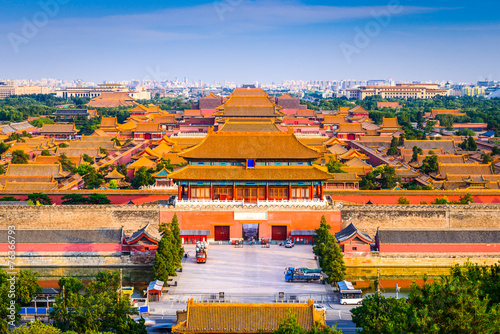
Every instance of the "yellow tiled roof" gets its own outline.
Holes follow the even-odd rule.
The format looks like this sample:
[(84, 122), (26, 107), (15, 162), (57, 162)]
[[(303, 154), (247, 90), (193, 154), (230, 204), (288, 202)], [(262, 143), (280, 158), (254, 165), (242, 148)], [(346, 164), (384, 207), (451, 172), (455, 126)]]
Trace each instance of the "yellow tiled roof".
[(101, 121), (100, 128), (116, 128), (118, 124), (117, 122), (117, 118), (115, 117), (102, 117)]
[(282, 132), (275, 124), (272, 120), (257, 121), (247, 122), (236, 122), (227, 120), (223, 125), (217, 132)]
[(383, 128), (396, 128), (398, 129), (402, 127), (398, 124), (398, 122), (397, 118), (387, 118), (383, 117), (383, 121), (380, 127)]
[(46, 177), (50, 176), (55, 178), (64, 177), (67, 173), (63, 172), (61, 165), (58, 163), (56, 164), (9, 164), (5, 175), (11, 177), (18, 177), (35, 176)]
[(128, 166), (127, 169), (139, 169), (140, 167), (153, 168), (156, 166), (156, 163), (145, 157), (141, 157), (141, 158)]
[(312, 299), (307, 303), (298, 303), (294, 304), (282, 303), (194, 303), (191, 298), (188, 302), (186, 311), (179, 312), (177, 324), (172, 328), (172, 332), (182, 333), (257, 333), (261, 331), (264, 333), (270, 333), (277, 329), (280, 323), (289, 317), (290, 312), (294, 313), (300, 326), (307, 330), (311, 329), (314, 323), (318, 321), (325, 326), (324, 317), (324, 311), (316, 311)]
[(340, 123), (338, 129), (335, 131), (338, 133), (365, 133), (366, 131), (362, 128), (362, 124), (360, 123)]
[(120, 173), (116, 170), (112, 170), (112, 171), (108, 173), (105, 177), (105, 179), (123, 179), (125, 176)]
[(40, 134), (62, 133), (66, 133), (75, 134), (80, 131), (78, 129), (77, 131), (75, 124), (43, 124), (42, 128), (39, 131)]
[[(60, 157), (58, 156), (36, 156), (35, 160), (30, 163), (35, 164), (51, 164), (58, 163)], [(73, 163), (77, 166), (81, 164), (82, 160), (81, 156), (67, 156), (68, 160)]]
[(190, 165), (170, 174), (170, 178), (176, 180), (244, 180), (253, 181), (278, 180), (282, 181), (303, 180), (326, 180), (332, 177), (330, 174), (315, 166), (257, 166), (254, 168), (250, 168), (234, 166), (199, 166)]
[(40, 191), (57, 189), (58, 187), (58, 183), (57, 181), (49, 182), (15, 182), (7, 181), (3, 189), (5, 191), (15, 191), (19, 190), (34, 191)]
[(209, 133), (201, 143), (196, 146), (181, 153), (180, 156), (186, 159), (316, 159), (322, 156), (319, 153), (309, 148), (300, 142), (291, 131), (284, 133), (216, 133), (209, 131)]

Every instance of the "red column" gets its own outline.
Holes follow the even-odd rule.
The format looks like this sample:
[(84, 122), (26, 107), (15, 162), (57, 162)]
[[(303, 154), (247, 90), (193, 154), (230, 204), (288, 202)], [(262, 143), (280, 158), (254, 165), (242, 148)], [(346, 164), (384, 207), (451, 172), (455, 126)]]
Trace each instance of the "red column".
[(178, 187), (178, 200), (181, 200), (182, 185), (179, 184)]
[(312, 200), (313, 198), (314, 186), (312, 185), (310, 186), (310, 190), (309, 199)]
[(320, 189), (320, 198), (322, 201), (323, 197), (323, 184), (321, 184)]
[(213, 185), (211, 182), (210, 187), (210, 196), (211, 200), (214, 200), (214, 196)]
[(269, 187), (268, 183), (266, 183), (265, 194), (265, 200), (269, 200)]
[(235, 200), (236, 198), (236, 186), (233, 182), (233, 192), (232, 199)]
[(288, 199), (290, 202), (291, 198), (291, 184), (289, 184), (288, 187)]
[(191, 186), (189, 183), (188, 188), (188, 200), (192, 199), (191, 198)]

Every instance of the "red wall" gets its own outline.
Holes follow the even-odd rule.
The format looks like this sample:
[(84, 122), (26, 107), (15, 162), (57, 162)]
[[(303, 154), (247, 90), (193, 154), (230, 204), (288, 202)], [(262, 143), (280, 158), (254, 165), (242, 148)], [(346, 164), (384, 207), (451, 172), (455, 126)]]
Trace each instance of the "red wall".
[(383, 253), (500, 253), (500, 243), (496, 244), (388, 244), (384, 243), (379, 246), (381, 255)]
[[(432, 195), (424, 196), (420, 195), (414, 196), (409, 195), (403, 192), (394, 191), (394, 195), (390, 196), (376, 195), (358, 195), (354, 194), (336, 195), (331, 195), (332, 199), (339, 201), (339, 200), (359, 204), (365, 204), (370, 200), (373, 204), (384, 205), (392, 205), (397, 204), (399, 197), (406, 197), (410, 202), (410, 204), (420, 204), (421, 201), (425, 201), (428, 205), (437, 198), (441, 198), (445, 196)], [(500, 203), (500, 196), (480, 196), (473, 196), (474, 199), (474, 203)], [(455, 196), (446, 196), (449, 201), (458, 201), (462, 195), (462, 194)]]
[[(120, 252), (122, 251), (122, 244), (120, 243), (115, 244), (107, 243), (78, 244), (59, 244), (41, 243), (36, 244), (16, 244), (16, 252), (30, 252), (34, 253), (41, 252), (45, 253), (52, 252)], [(0, 244), (0, 253), (7, 253), (10, 249), (8, 248), (9, 244)]]
[[(272, 228), (273, 225), (287, 226), (287, 231), (289, 236), (291, 230), (313, 230), (319, 227), (320, 221), (323, 214), (332, 228), (330, 232), (334, 233), (339, 232), (341, 223), (340, 212), (336, 211), (267, 211), (267, 220), (253, 221), (234, 221), (234, 211), (178, 211), (177, 214), (181, 230), (208, 230), (212, 232), (207, 238), (214, 238), (214, 226), (221, 225), (230, 226), (230, 239), (240, 239), (242, 236), (242, 224), (248, 223), (252, 224), (259, 223), (259, 237), (268, 239), (271, 238)], [(171, 211), (160, 211), (160, 222), (170, 222), (175, 212)]]

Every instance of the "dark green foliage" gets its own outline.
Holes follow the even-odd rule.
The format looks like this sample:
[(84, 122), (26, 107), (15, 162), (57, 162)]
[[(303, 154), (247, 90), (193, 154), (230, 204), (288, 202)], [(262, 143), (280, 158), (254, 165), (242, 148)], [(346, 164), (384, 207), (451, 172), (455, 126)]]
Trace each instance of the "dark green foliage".
[(330, 159), (330, 161), (326, 164), (329, 173), (347, 173), (341, 169), (344, 167), (344, 165), (338, 161), (334, 160), (335, 159)]
[(78, 279), (74, 277), (68, 276), (63, 276), (58, 280), (58, 284), (60, 289), (65, 289), (65, 293), (78, 293), (83, 290), (84, 286), (84, 284)]
[(59, 146), (61, 148), (67, 148), (68, 146), (68, 144), (64, 143), (60, 143)]
[(419, 186), (414, 182), (410, 182), (412, 183), (405, 183), (403, 184), (403, 188), (407, 190), (432, 190), (434, 189), (430, 186)]
[(418, 159), (418, 155), (423, 153), (422, 149), (416, 146), (415, 145), (412, 149), (413, 155), (412, 153), (412, 158), (410, 162), (416, 162)]
[[(93, 168), (83, 167), (81, 167), (87, 169), (87, 171), (83, 178), (87, 189), (95, 189), (100, 187), (104, 182), (104, 176), (96, 171), (93, 167), (89, 165), (89, 166)], [(85, 165), (80, 165), (79, 169), (81, 168), (80, 167)]]
[(70, 161), (64, 153), (62, 153), (59, 157), (58, 161), (59, 161), (63, 170), (64, 171), (68, 171), (74, 173), (76, 172), (76, 167), (74, 163)]
[(178, 268), (182, 267), (182, 260), (184, 253), (184, 248), (182, 245), (182, 240), (180, 234), (180, 229), (177, 216), (175, 212), (171, 223), (170, 224), (170, 229), (172, 233), (172, 240), (174, 252), (175, 263)]
[(424, 132), (427, 133), (431, 133), (434, 128), (434, 126), (437, 124), (435, 123), (437, 122), (433, 121), (428, 120), (424, 128)]
[(28, 164), (28, 162), (30, 158), (30, 156), (23, 151), (21, 150), (14, 150), (12, 153), (12, 158), (11, 163), (14, 164)]
[(175, 261), (176, 261), (177, 253), (174, 245), (172, 241), (172, 233), (170, 229), (169, 224), (160, 224), (159, 230), (162, 235), (162, 237), (158, 245), (153, 266), (154, 274), (154, 278), (162, 281), (167, 282), (169, 277), (175, 276), (177, 275), (175, 271), (176, 266)]
[(422, 287), (413, 284), (408, 298), (396, 299), (374, 295), (364, 298), (362, 306), (352, 310), (354, 324), (363, 329), (363, 333), (460, 333), (497, 333), (500, 326), (500, 311), (499, 307), (500, 295), (500, 268), (497, 264), (489, 267), (469, 264), (462, 267), (456, 266), (450, 270), (450, 275), (428, 284), (424, 276), (424, 283)]
[(469, 193), (468, 193), (465, 195), (460, 197), (459, 202), (456, 204), (461, 204), (466, 205), (470, 203), (474, 203), (474, 200), (471, 194)]
[(397, 147), (390, 147), (387, 152), (387, 155), (398, 155), (399, 153), (399, 151)]
[(433, 155), (425, 157), (421, 166), (420, 169), (421, 172), (427, 174), (437, 171), (439, 166), (438, 163), (438, 156), (434, 154)]
[(162, 158), (157, 162), (156, 171), (160, 171), (164, 168), (169, 171), (173, 171), (174, 167), (175, 166), (171, 164), (170, 159), (164, 159)]
[[(6, 333), (7, 322), (14, 320), (15, 324), (19, 322), (20, 318), (19, 312), (22, 306), (28, 306), (35, 293), (42, 292), (41, 288), (38, 284), (38, 273), (27, 270), (20, 270), (18, 276), (10, 276), (0, 268), (0, 330), (4, 330), (0, 333)], [(8, 318), (11, 299), (15, 301), (15, 319)], [(10, 281), (8, 281), (11, 277), (15, 277), (15, 294), (14, 298), (11, 298), (10, 285)]]
[(409, 205), (410, 203), (410, 201), (405, 197), (400, 197), (398, 200), (397, 204), (402, 205)]
[(51, 156), (50, 151), (48, 149), (44, 149), (43, 151), (42, 149), (41, 156)]
[(315, 230), (316, 235), (313, 236), (313, 242), (315, 245), (313, 248), (313, 252), (319, 259), (319, 263), (322, 270), (328, 277), (327, 281), (330, 283), (337, 282), (345, 279), (346, 269), (342, 253), (334, 235), (330, 233), (331, 226), (327, 224), (325, 216), (322, 216), (319, 228)]
[(53, 321), (53, 325), (63, 331), (67, 331), (71, 330), (80, 333), (85, 333), (89, 331), (106, 331), (123, 334), (147, 334), (143, 318), (138, 323), (129, 316), (137, 314), (137, 311), (131, 308), (129, 298), (119, 293), (120, 281), (120, 274), (118, 270), (113, 272), (99, 272), (95, 281), (90, 282), (82, 294), (74, 291), (77, 289), (78, 282), (69, 282), (70, 288), (65, 291), (64, 295), (57, 296), (50, 317)]
[(111, 204), (111, 202), (107, 197), (106, 195), (102, 194), (92, 193), (87, 199), (88, 204), (100, 205), (104, 205)]
[(494, 146), (492, 149), (491, 155), (496, 155), (500, 154), (500, 148), (498, 146)]
[(29, 123), (35, 127), (40, 128), (44, 125), (42, 124), (54, 124), (54, 122), (52, 119), (48, 118), (38, 118), (34, 120)]
[(473, 130), (469, 129), (462, 129), (455, 132), (455, 135), (460, 136), (464, 136), (466, 137), (471, 136), (475, 136), (475, 132)]
[(100, 154), (102, 154), (106, 156), (108, 156), (108, 154), (109, 154), (107, 149), (100, 147), (99, 148)]
[(6, 173), (6, 171), (3, 165), (0, 165), (0, 175), (2, 175)]
[(0, 201), (20, 201), (20, 199), (18, 199), (12, 196), (6, 196), (1, 198), (0, 197)]
[(471, 136), (470, 135), (467, 139), (463, 139), (465, 140), (460, 144), (458, 146), (464, 150), (469, 151), (476, 151), (477, 149), (477, 145), (473, 137)]
[(84, 161), (92, 165), (96, 162), (95, 161), (94, 158), (86, 154), (83, 154), (82, 158), (83, 160)]
[(79, 194), (68, 194), (61, 197), (62, 201), (63, 200), (62, 204), (65, 205), (84, 205), (88, 204), (101, 205), (111, 204), (111, 202), (107, 197), (106, 195), (93, 193), (88, 197), (84, 197), (83, 195)]
[(6, 143), (2, 141), (1, 143), (0, 141), (0, 155), (7, 151), (11, 146), (10, 144), (6, 144)]
[(31, 200), (33, 203), (37, 203), (38, 202), (42, 205), (52, 205), (53, 203), (51, 199), (48, 195), (40, 193), (34, 193), (28, 195), (27, 200)]
[(443, 205), (446, 204), (451, 204), (451, 203), (445, 195), (443, 198), (436, 198), (433, 202), (432, 200), (431, 204)]
[(145, 186), (152, 185), (155, 183), (155, 179), (151, 176), (154, 172), (155, 171), (151, 169), (147, 170), (145, 166), (139, 168), (136, 172), (132, 181), (132, 187), (138, 190), (141, 186)]
[(482, 160), (482, 164), (489, 164), (494, 161), (493, 160), (493, 159), (490, 154), (486, 153), (482, 153), (481, 156)]

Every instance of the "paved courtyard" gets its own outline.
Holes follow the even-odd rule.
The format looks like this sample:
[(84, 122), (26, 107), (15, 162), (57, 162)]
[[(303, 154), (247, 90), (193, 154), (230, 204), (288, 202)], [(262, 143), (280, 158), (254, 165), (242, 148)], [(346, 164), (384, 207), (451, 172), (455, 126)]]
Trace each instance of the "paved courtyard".
[(169, 294), (183, 295), (188, 294), (215, 294), (222, 291), (227, 295), (273, 295), (279, 292), (302, 294), (324, 294), (331, 291), (329, 286), (314, 282), (308, 283), (287, 283), (284, 279), (284, 268), (290, 266), (299, 267), (318, 268), (310, 245), (297, 245), (293, 248), (287, 249), (282, 246), (272, 245), (268, 248), (263, 248), (259, 245), (246, 245), (242, 248), (236, 248), (230, 245), (211, 245), (208, 251), (207, 262), (203, 264), (197, 264), (195, 260), (195, 245), (185, 245), (185, 250), (190, 253), (188, 258), (184, 259), (183, 270), (174, 280), (178, 280), (178, 286), (174, 288), (169, 287)]

